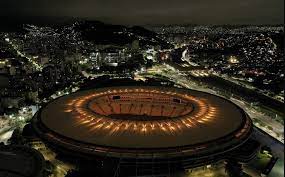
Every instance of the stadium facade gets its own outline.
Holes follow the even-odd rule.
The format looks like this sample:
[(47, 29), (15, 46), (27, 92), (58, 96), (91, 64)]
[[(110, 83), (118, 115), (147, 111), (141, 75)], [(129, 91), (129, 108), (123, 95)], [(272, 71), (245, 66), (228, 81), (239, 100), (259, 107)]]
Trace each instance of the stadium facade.
[(74, 155), (83, 158), (93, 158), (109, 164), (108, 160), (120, 165), (115, 169), (127, 169), (129, 174), (159, 174), (174, 169), (185, 169), (210, 164), (219, 160), (232, 159), (243, 162), (248, 161), (254, 157), (255, 148), (252, 149), (252, 140), (250, 139), (253, 128), (251, 120), (243, 110), (231, 102), (221, 97), (207, 93), (193, 90), (163, 87), (145, 86), (127, 86), (123, 87), (110, 87), (76, 92), (59, 98), (47, 104), (38, 112), (33, 120), (33, 126), (39, 136), (46, 142), (60, 152)]

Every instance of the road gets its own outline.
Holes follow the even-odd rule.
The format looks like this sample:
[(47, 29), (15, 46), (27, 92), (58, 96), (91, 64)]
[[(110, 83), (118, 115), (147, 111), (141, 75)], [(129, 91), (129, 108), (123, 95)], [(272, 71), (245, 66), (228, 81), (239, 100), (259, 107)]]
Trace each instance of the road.
[(42, 70), (42, 66), (41, 66), (30, 57), (25, 54), (19, 50), (17, 46), (11, 41), (13, 40), (11, 40), (7, 37), (5, 41), (9, 44), (12, 48), (13, 49), (17, 52), (18, 55), (22, 57), (27, 59), (38, 71), (41, 71)]
[(32, 147), (37, 150), (44, 156), (45, 160), (47, 160), (51, 162), (52, 165), (53, 163), (54, 168), (51, 177), (64, 177), (67, 173), (70, 170), (76, 168), (72, 165), (67, 163), (65, 163), (57, 159), (56, 158), (56, 153), (55, 153), (47, 147), (46, 148), (45, 144), (40, 141), (37, 142), (33, 143), (32, 142)]
[[(147, 76), (150, 77), (156, 77), (159, 75), (167, 78), (171, 81), (186, 88), (197, 90), (210, 93), (213, 94), (223, 97), (225, 97), (221, 92), (208, 88), (203, 85), (196, 82), (195, 82), (187, 77), (187, 74), (181, 74), (185, 72), (180, 72), (180, 70), (174, 68), (174, 67), (167, 64), (163, 64), (159, 65), (156, 65), (149, 69), (145, 72), (139, 73), (141, 72), (135, 73), (141, 77)], [(230, 100), (245, 110), (253, 120), (255, 125), (265, 131), (280, 142), (284, 143), (284, 127), (280, 122), (276, 121), (270, 117), (256, 110), (252, 107), (251, 108), (250, 103), (249, 103), (244, 100), (240, 100), (231, 97)], [(260, 121), (258, 122), (254, 121), (256, 120)], [(262, 125), (260, 123), (261, 121)]]
[[(282, 124), (276, 121), (273, 121), (272, 118), (262, 113), (255, 110), (248, 105), (251, 105), (243, 101), (238, 100), (234, 98), (230, 98), (230, 100), (236, 104), (244, 109), (253, 120), (255, 120), (256, 119), (261, 121), (264, 125), (260, 125), (260, 123), (253, 121), (254, 125), (259, 128), (266, 132), (276, 139), (284, 144), (284, 128)], [(267, 127), (271, 127), (273, 128), (272, 130), (269, 128)]]
[(230, 77), (224, 76), (217, 74), (211, 73), (214, 75), (228, 81), (239, 85), (248, 89), (255, 90), (260, 94), (261, 94), (271, 99), (273, 99), (277, 101), (281, 102), (280, 100), (274, 97), (267, 94), (265, 94), (261, 91), (263, 90), (260, 90), (257, 88), (251, 85), (247, 84), (246, 84), (243, 82), (241, 82)]

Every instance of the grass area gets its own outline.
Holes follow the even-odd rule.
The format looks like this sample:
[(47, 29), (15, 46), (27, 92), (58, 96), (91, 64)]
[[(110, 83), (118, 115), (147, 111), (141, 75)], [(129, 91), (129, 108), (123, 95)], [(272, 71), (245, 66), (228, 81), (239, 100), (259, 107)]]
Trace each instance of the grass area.
[(215, 171), (205, 171), (201, 173), (192, 173), (188, 174), (188, 176), (186, 177), (229, 177), (227, 176), (229, 175), (225, 174)]
[(184, 177), (228, 177), (228, 175), (227, 175), (223, 166), (218, 166), (220, 167), (203, 168), (201, 168), (193, 169), (192, 172), (187, 172)]
[(258, 171), (263, 171), (266, 167), (269, 162), (270, 162), (271, 156), (270, 154), (264, 153), (259, 152), (256, 157), (256, 158), (252, 160), (249, 164), (249, 166), (250, 166)]

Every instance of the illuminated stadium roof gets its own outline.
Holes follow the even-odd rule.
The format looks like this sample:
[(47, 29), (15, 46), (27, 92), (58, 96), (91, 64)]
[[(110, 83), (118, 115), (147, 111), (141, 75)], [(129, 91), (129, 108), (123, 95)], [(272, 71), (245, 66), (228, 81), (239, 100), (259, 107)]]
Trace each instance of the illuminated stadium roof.
[(200, 153), (219, 152), (219, 149), (227, 150), (237, 146), (246, 140), (250, 134), (251, 126), (251, 121), (243, 111), (235, 105), (229, 101), (220, 97), (210, 94), (192, 90), (158, 87), (111, 87), (92, 90), (81, 91), (56, 99), (43, 108), (38, 114), (36, 130), (46, 139), (59, 145), (78, 151), (83, 151), (100, 155), (107, 153), (112, 156), (155, 156), (181, 156), (186, 154), (190, 155)]

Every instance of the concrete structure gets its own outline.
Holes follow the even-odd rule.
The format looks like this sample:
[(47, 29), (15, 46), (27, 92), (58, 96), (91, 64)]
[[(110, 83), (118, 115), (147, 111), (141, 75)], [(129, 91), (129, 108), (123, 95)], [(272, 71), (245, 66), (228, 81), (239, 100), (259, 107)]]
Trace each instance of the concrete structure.
[(113, 87), (81, 91), (56, 99), (45, 106), (39, 111), (33, 120), (33, 126), (39, 136), (58, 150), (74, 152), (78, 155), (100, 158), (109, 157), (116, 159), (120, 159), (120, 163), (129, 165), (142, 163), (145, 168), (150, 169), (146, 165), (162, 165), (181, 166), (188, 168), (208, 164), (212, 162), (229, 158), (245, 161), (253, 157), (252, 153), (246, 153), (239, 155), (238, 149), (241, 147), (243, 153), (252, 131), (252, 123), (250, 119), (244, 111), (231, 102), (220, 97), (211, 94), (198, 91), (174, 88), (142, 86), (138, 87)]

